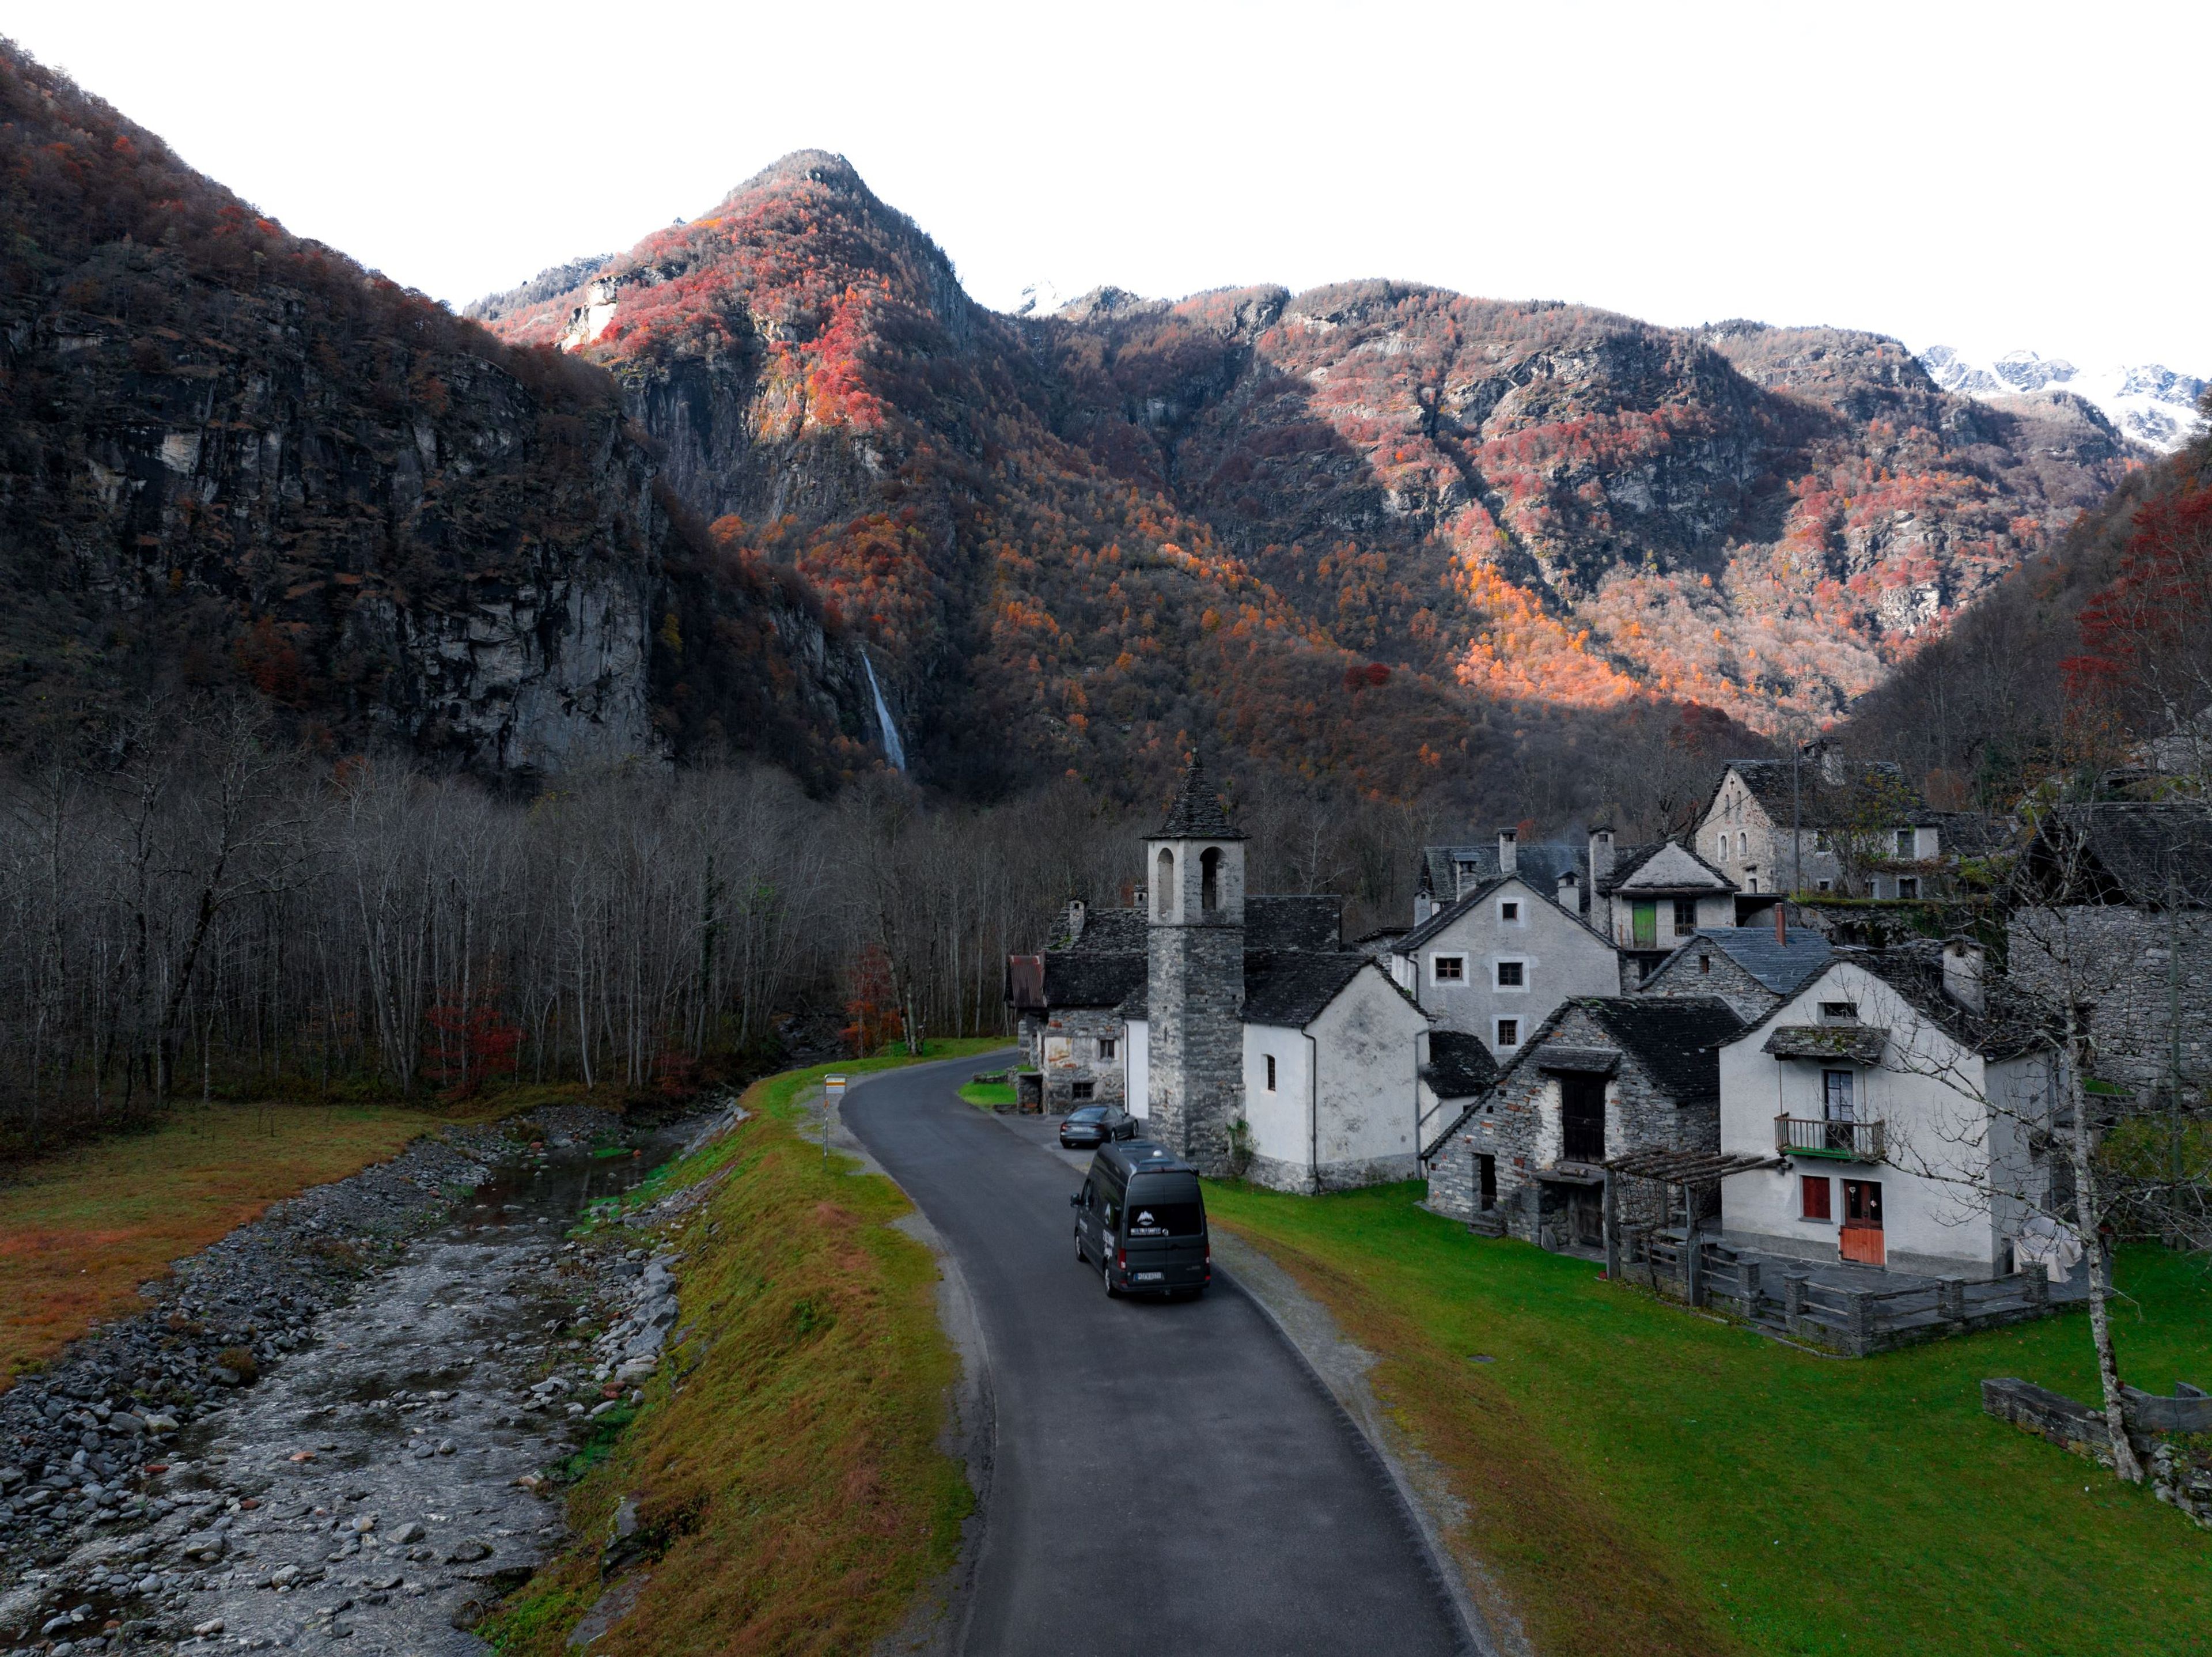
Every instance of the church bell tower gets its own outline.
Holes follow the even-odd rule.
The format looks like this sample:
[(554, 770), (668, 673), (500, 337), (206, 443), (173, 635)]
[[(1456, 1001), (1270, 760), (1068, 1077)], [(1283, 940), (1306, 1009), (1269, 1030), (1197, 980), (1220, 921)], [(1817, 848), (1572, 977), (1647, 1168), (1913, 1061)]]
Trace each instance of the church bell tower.
[(1194, 752), (1164, 823), (1146, 842), (1146, 882), (1148, 908), (1149, 1129), (1155, 1138), (1206, 1174), (1219, 1174), (1229, 1168), (1231, 1126), (1243, 1118), (1245, 868), (1243, 836), (1233, 828)]

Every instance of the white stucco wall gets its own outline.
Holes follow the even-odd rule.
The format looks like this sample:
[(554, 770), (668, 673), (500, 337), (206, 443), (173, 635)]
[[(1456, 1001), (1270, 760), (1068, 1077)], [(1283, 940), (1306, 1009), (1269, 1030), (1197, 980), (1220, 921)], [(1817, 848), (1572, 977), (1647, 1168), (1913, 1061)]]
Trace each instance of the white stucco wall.
[[(1309, 1164), (1309, 1111), (1311, 1081), (1309, 1041), (1304, 1030), (1247, 1023), (1243, 1034), (1246, 1118), (1253, 1132), (1255, 1154), (1270, 1161), (1304, 1168)], [(1276, 1059), (1275, 1087), (1271, 1092), (1267, 1086), (1266, 1059), (1271, 1055)]]
[(1149, 1117), (1148, 1024), (1145, 1020), (1128, 1020), (1124, 1023), (1126, 1106), (1132, 1116), (1141, 1120)]
[[(1887, 1264), (1904, 1270), (1988, 1276), (2001, 1270), (2005, 1239), (2016, 1230), (2022, 1209), (2002, 1192), (1991, 1203), (1992, 1184), (2015, 1191), (2026, 1173), (2026, 1151), (2007, 1123), (1991, 1124), (1984, 1089), (1996, 1087), (2002, 1097), (2039, 1089), (2046, 1071), (2035, 1060), (1993, 1068), (1922, 1017), (1881, 979), (1851, 963), (1838, 963), (1747, 1036), (1720, 1049), (1722, 1147), (1724, 1151), (1775, 1155), (1777, 1115), (1817, 1120), (1823, 1115), (1822, 1071), (1832, 1068), (1852, 1071), (1857, 1117), (1886, 1123), (1889, 1154), (1879, 1166), (1809, 1156), (1789, 1157), (1787, 1168), (1741, 1173), (1724, 1182), (1722, 1220), (1729, 1243), (1823, 1260), (1836, 1259), (1846, 1178), (1881, 1182)], [(1861, 1024), (1890, 1032), (1882, 1064), (1869, 1066), (1802, 1059), (1779, 1060), (1760, 1051), (1776, 1026), (1817, 1024), (1823, 1001), (1856, 1002)], [(1800, 1215), (1801, 1176), (1831, 1179), (1831, 1220), (1808, 1220)]]
[[(1518, 1038), (1524, 1043), (1543, 1020), (1569, 996), (1620, 994), (1620, 971), (1616, 952), (1601, 937), (1532, 885), (1515, 879), (1504, 884), (1407, 956), (1394, 957), (1394, 972), (1403, 972), (1421, 1008), (1431, 1015), (1438, 1027), (1475, 1034), (1504, 1062), (1518, 1048), (1496, 1045), (1496, 1019), (1507, 1016), (1519, 1020)], [(1434, 963), (1439, 954), (1465, 957), (1466, 978), (1458, 984), (1437, 980)], [(1523, 962), (1524, 987), (1500, 989), (1497, 983), (1497, 966), (1508, 959)], [(1509, 922), (1502, 918), (1501, 905), (1508, 901), (1519, 905), (1519, 917)]]
[[(1305, 1029), (1248, 1023), (1244, 1032), (1245, 1109), (1254, 1136), (1253, 1179), (1285, 1189), (1339, 1188), (1418, 1175), (1419, 1055), (1429, 1021), (1375, 966), (1363, 968)], [(1266, 1087), (1266, 1060), (1276, 1061), (1276, 1087)]]

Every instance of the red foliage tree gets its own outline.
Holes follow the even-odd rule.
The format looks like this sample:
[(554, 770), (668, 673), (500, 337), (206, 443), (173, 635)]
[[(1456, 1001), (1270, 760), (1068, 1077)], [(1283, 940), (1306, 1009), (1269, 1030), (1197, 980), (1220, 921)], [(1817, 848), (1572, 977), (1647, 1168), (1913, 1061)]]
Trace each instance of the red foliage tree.
[(899, 1034), (902, 1025), (888, 956), (880, 944), (871, 944), (861, 952), (850, 972), (845, 1008), (850, 1020), (842, 1032), (859, 1058), (880, 1051)]

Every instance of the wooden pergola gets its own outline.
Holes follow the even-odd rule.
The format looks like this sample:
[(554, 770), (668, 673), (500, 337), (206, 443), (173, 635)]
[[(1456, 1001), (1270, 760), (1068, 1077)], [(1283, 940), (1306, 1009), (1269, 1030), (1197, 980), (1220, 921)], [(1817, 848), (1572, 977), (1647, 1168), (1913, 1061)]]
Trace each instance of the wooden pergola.
[[(1693, 1187), (1717, 1183), (1734, 1174), (1779, 1167), (1781, 1159), (1772, 1155), (1699, 1150), (1645, 1149), (1608, 1159), (1600, 1165), (1604, 1172), (1602, 1209), (1606, 1268), (1608, 1279), (1617, 1280), (1620, 1274), (1620, 1248), (1616, 1180), (1623, 1178), (1645, 1179), (1682, 1191), (1685, 1218), (1688, 1220), (1688, 1192)], [(1690, 1241), (1686, 1223), (1686, 1244)]]

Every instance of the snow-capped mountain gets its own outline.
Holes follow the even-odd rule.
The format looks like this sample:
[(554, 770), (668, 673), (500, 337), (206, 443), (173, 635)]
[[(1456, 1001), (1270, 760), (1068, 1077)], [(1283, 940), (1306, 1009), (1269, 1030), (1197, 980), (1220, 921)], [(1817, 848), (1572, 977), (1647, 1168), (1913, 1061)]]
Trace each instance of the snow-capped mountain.
[(1062, 293), (1049, 278), (1041, 278), (1024, 285), (1014, 305), (1010, 308), (1011, 314), (1017, 316), (1042, 318), (1054, 314), (1066, 303), (1069, 296)]
[(2126, 436), (2162, 453), (2177, 449), (2200, 423), (2197, 405), (2207, 391), (2208, 381), (2153, 364), (2082, 370), (2063, 359), (2044, 357), (2031, 350), (2014, 350), (1987, 362), (1978, 362), (1947, 345), (1932, 345), (1918, 352), (1919, 360), (1936, 383), (1947, 390), (1985, 399), (2063, 392), (2078, 396), (2097, 407)]

